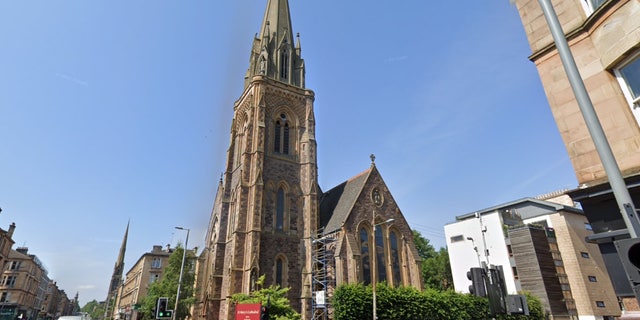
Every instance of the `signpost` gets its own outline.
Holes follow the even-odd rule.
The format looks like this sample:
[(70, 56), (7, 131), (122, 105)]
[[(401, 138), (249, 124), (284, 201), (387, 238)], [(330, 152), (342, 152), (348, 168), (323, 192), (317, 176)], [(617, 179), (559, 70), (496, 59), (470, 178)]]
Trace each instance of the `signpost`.
[(261, 312), (261, 304), (257, 303), (258, 304), (237, 304), (235, 310), (235, 320), (260, 320)]

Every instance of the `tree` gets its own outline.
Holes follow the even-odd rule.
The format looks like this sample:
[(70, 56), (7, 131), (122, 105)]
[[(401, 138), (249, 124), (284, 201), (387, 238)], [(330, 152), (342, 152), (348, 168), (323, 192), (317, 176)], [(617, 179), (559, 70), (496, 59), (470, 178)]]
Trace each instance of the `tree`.
[(448, 253), (447, 248), (441, 248), (437, 252), (430, 243), (428, 239), (424, 238), (418, 231), (412, 229), (415, 244), (419, 255), (422, 259), (421, 266), (421, 271), (425, 287), (438, 290), (447, 290), (452, 289), (453, 283)]
[[(153, 283), (149, 287), (148, 292), (141, 305), (141, 309), (144, 319), (153, 319), (157, 299), (161, 297), (165, 297), (169, 298), (169, 307), (174, 308), (184, 249), (179, 244), (169, 257), (168, 264), (163, 271), (163, 274), (160, 280)], [(186, 317), (190, 316), (189, 309), (195, 303), (194, 290), (194, 282), (195, 276), (192, 271), (196, 259), (195, 252), (187, 250), (186, 256), (180, 289), (180, 296), (177, 310), (173, 311), (176, 319), (184, 320)]]
[(234, 294), (231, 299), (235, 303), (259, 303), (269, 308), (269, 319), (278, 320), (300, 320), (301, 316), (292, 308), (287, 297), (288, 288), (282, 288), (278, 285), (272, 285), (266, 288), (264, 286), (265, 276), (263, 275), (256, 281), (256, 285), (259, 289), (248, 294), (240, 293)]
[(95, 320), (102, 319), (104, 315), (105, 310), (104, 308), (104, 304), (100, 304), (98, 301), (94, 300), (91, 301), (85, 304), (85, 306), (81, 308), (81, 311), (84, 312), (88, 313), (90, 315), (91, 319)]
[(419, 256), (424, 260), (434, 257), (436, 254), (434, 247), (430, 243), (430, 241), (422, 236), (421, 233), (415, 230), (412, 230), (414, 242)]
[(431, 288), (438, 290), (446, 290), (453, 289), (453, 283), (448, 251), (446, 248), (441, 248), (434, 257), (426, 259), (422, 263), (422, 273), (424, 278), (425, 286)]

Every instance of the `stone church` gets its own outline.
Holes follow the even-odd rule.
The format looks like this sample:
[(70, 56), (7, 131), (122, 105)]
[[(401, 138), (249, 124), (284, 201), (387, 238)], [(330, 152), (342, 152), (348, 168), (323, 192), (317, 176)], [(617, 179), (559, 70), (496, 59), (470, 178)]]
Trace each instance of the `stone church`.
[(341, 184), (325, 192), (318, 186), (317, 147), (315, 137), (314, 92), (305, 87), (305, 65), (301, 55), (299, 36), (293, 36), (288, 0), (268, 0), (260, 31), (253, 40), (248, 71), (245, 76), (244, 91), (235, 103), (225, 170), (219, 182), (203, 251), (199, 259), (196, 274), (197, 298), (192, 317), (199, 319), (234, 319), (234, 307), (230, 300), (231, 294), (253, 292), (258, 277), (265, 275), (265, 285), (275, 284), (290, 288), (289, 298), (294, 308), (303, 315), (303, 319), (309, 319), (318, 306), (317, 293), (330, 297), (334, 287), (343, 283), (372, 283), (385, 282), (390, 285), (422, 288), (419, 257), (413, 241), (412, 232), (376, 167), (373, 154), (370, 167)]

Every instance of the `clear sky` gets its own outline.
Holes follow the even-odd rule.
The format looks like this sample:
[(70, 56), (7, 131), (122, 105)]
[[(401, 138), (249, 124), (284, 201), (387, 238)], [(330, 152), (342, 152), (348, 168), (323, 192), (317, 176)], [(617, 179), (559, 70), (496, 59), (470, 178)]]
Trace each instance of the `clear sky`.
[[(218, 182), (224, 168), (233, 104), (242, 91), (253, 35), (259, 31), (266, 0), (156, 1), (91, 0), (23, 1), (0, 0), (0, 208), (0, 227), (6, 229), (14, 221), (16, 246), (25, 246), (45, 264), (50, 276), (71, 298), (79, 291), (81, 306), (91, 300), (104, 300), (127, 223), (131, 223), (124, 272), (155, 245), (184, 243), (186, 232), (173, 229), (176, 225), (191, 229), (188, 246), (202, 246)], [(577, 182), (542, 89), (516, 8), (507, 1), (343, 0), (308, 1), (290, 0), (293, 30), (300, 33), (308, 89), (314, 90), (320, 186), (325, 191), (370, 167), (369, 154), (375, 153), (377, 166), (410, 225), (439, 248), (445, 245), (443, 226), (461, 215), (520, 198), (576, 187)]]

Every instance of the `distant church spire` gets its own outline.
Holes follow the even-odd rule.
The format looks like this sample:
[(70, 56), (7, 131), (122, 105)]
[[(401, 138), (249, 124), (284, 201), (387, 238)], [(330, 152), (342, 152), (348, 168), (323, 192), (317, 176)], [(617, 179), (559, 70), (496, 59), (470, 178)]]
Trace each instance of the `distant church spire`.
[(105, 314), (105, 318), (109, 317), (109, 311), (113, 312), (113, 308), (118, 289), (122, 281), (124, 268), (124, 261), (127, 241), (129, 229), (129, 222), (128, 222), (120, 249), (118, 257), (115, 263), (114, 269), (110, 283), (107, 297), (106, 301)]
[(250, 59), (250, 65), (245, 78), (245, 89), (253, 77), (260, 75), (299, 87), (304, 88), (304, 79), (305, 73), (304, 62), (300, 55), (301, 53), (300, 40), (298, 35), (294, 38), (291, 21), (288, 0), (269, 0), (266, 9), (260, 31), (255, 37)]

